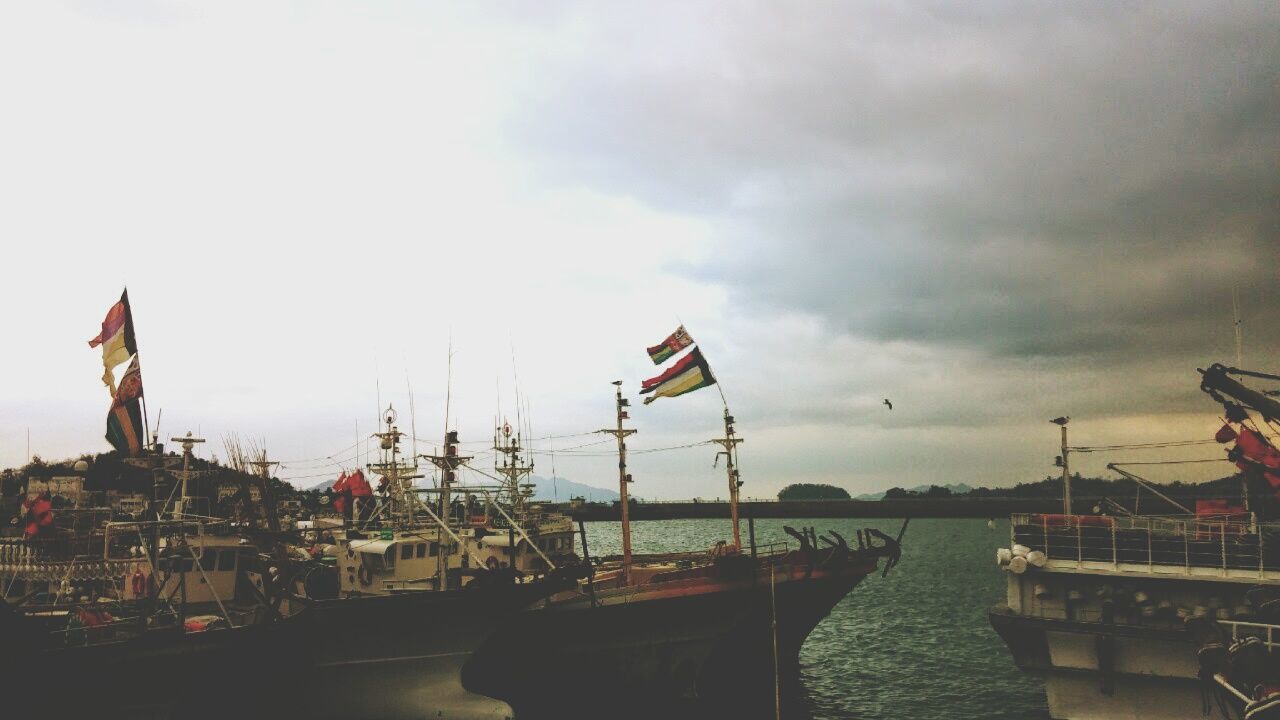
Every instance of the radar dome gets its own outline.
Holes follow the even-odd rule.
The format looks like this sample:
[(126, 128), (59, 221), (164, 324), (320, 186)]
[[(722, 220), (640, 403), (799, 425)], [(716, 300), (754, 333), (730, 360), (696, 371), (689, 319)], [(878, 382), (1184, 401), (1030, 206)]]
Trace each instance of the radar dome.
[(87, 461), (83, 460), (80, 460), (75, 463), (73, 467), (75, 472), (82, 473), (87, 472), (89, 465)]

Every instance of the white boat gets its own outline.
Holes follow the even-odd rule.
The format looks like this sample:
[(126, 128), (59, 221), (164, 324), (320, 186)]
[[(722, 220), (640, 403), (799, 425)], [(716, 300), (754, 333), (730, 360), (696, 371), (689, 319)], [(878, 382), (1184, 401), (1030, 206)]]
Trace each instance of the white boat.
[[(1263, 633), (1267, 647), (1273, 647), (1270, 626), (1280, 623), (1280, 525), (1227, 500), (1214, 509), (1204, 502), (1196, 511), (1173, 515), (1083, 515), (1072, 513), (1068, 498), (1061, 514), (1013, 515), (1009, 546), (997, 549), (996, 561), (1007, 573), (1007, 597), (989, 611), (990, 622), (1009, 648), (1017, 667), (1044, 680), (1050, 716), (1060, 720), (1102, 720), (1140, 718), (1147, 720), (1190, 720), (1205, 717), (1213, 705), (1238, 701), (1200, 661), (1206, 635), (1226, 637)], [(1203, 372), (1202, 389), (1227, 406), (1228, 426), (1219, 432), (1218, 442), (1229, 442), (1254, 427), (1245, 407), (1271, 418), (1280, 417), (1280, 402), (1244, 387), (1228, 375), (1280, 378), (1215, 366)], [(1241, 470), (1247, 493), (1259, 508), (1274, 511), (1276, 480), (1268, 482), (1274, 450), (1260, 433), (1260, 451), (1244, 450), (1241, 442), (1227, 455)], [(1242, 688), (1244, 703), (1264, 702), (1275, 688), (1261, 685)], [(1057, 419), (1063, 430), (1063, 458), (1067, 453), (1065, 418)]]

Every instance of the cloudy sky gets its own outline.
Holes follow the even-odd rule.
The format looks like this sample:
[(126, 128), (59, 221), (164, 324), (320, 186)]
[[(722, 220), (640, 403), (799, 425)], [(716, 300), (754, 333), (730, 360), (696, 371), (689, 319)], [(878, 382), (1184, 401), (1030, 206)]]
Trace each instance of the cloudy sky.
[[(1231, 292), (1238, 293), (1246, 367), (1280, 371), (1280, 5), (1273, 3), (473, 3), (167, 2), (160, 0), (79, 1), (0, 6), (0, 296), (8, 325), (0, 400), (0, 467), (22, 464), (28, 450), (50, 458), (106, 449), (100, 355), (85, 344), (126, 283), (132, 298), (151, 420), (165, 437), (196, 430), (216, 455), (227, 432), (262, 440), (301, 485), (361, 461), (380, 404), (408, 410), (411, 385), (421, 452), (443, 431), (450, 341), (454, 350), (450, 418), (482, 466), (495, 415), (516, 416), (516, 376), (534, 436), (558, 435), (557, 473), (586, 484), (612, 485), (615, 465), (591, 431), (610, 423), (614, 378), (631, 392), (655, 370), (642, 351), (683, 322), (711, 361), (742, 432), (745, 493), (765, 497), (791, 481), (834, 482), (856, 493), (930, 482), (1006, 485), (1052, 473), (1057, 415), (1072, 415), (1073, 445), (1209, 438), (1216, 410), (1197, 389), (1196, 366), (1235, 359)], [(686, 445), (718, 433), (721, 396), (711, 389), (633, 410), (636, 450)], [(672, 498), (725, 494), (710, 447), (635, 455), (636, 494)], [(1149, 455), (1080, 455), (1082, 472), (1101, 473), (1107, 460), (1157, 460)], [(537, 442), (539, 474), (551, 473), (550, 441)], [(1181, 456), (1214, 457), (1220, 450), (1201, 446)]]

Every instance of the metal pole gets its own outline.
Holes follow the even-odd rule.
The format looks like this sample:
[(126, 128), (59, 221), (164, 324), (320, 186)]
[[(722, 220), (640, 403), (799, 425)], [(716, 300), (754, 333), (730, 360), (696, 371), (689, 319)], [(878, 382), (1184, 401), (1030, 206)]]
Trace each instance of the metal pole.
[(1068, 451), (1067, 426), (1065, 422), (1061, 426), (1061, 448), (1063, 471), (1064, 503), (1064, 515), (1072, 515), (1072, 506), (1069, 469)]
[(740, 550), (742, 546), (740, 537), (738, 497), (739, 497), (739, 485), (735, 462), (736, 442), (734, 435), (733, 420), (726, 405), (724, 409), (725, 441), (732, 527), (734, 546)]
[(626, 450), (625, 437), (638, 432), (633, 429), (624, 429), (623, 424), (626, 414), (627, 401), (622, 397), (621, 388), (622, 380), (612, 382), (616, 388), (616, 427), (599, 431), (603, 433), (612, 434), (617, 438), (619, 461), (619, 478), (620, 516), (622, 528), (623, 557), (622, 578), (624, 585), (629, 583), (630, 568), (632, 556), (629, 517), (629, 499), (628, 486), (631, 480), (626, 471)]
[(629, 480), (626, 470), (626, 454), (625, 433), (623, 427), (623, 410), (621, 388), (620, 381), (616, 389), (616, 408), (617, 430), (616, 434), (619, 454), (619, 465), (622, 537), (624, 562), (623, 571), (624, 580), (629, 581), (629, 572), (632, 559), (631, 538), (629, 520), (629, 497), (628, 488)]

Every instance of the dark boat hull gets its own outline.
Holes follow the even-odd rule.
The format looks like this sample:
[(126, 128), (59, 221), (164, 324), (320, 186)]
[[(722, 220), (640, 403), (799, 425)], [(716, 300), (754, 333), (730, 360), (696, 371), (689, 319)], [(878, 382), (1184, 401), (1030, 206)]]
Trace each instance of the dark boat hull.
[(14, 714), (18, 717), (181, 718), (270, 717), (288, 710), (291, 704), (278, 690), (296, 686), (297, 676), (293, 674), (302, 660), (295, 624), (285, 622), (193, 633), (163, 630), (116, 642), (49, 649), (23, 656), (13, 656), (0, 677), (0, 692), (34, 715)]
[(314, 682), (299, 693), (299, 714), (314, 718), (374, 719), (415, 718), (510, 718), (514, 712), (505, 702), (468, 691), (462, 685), (462, 668), (474, 652), (509, 618), (544, 595), (544, 588), (530, 584), (341, 599), (317, 602), (301, 615)]
[(7, 615), (5, 640), (24, 639), (8, 645), (0, 672), (0, 691), (23, 709), (42, 717), (165, 718), (294, 717), (361, 719), (414, 718), (509, 718), (514, 712), (505, 703), (467, 691), (461, 684), (461, 669), (473, 652), (507, 620), (545, 594), (545, 586), (526, 584), (313, 602), (296, 614), (281, 621), (194, 633), (155, 629), (126, 640), (68, 647), (48, 647), (48, 634), (14, 613)]
[[(475, 691), (505, 700), (516, 709), (518, 716), (547, 717), (643, 714), (679, 703), (699, 703), (742, 698), (744, 690), (760, 691), (759, 697), (773, 698), (773, 607), (768, 573), (756, 573), (741, 579), (666, 583), (598, 592), (596, 606), (585, 596), (554, 602), (523, 612), (479, 651), (464, 670), (464, 684)], [(773, 595), (776, 599), (780, 665), (795, 663), (800, 647), (812, 629), (876, 564), (851, 564), (835, 570), (821, 570), (806, 576), (798, 568), (792, 577), (778, 578)], [(744, 688), (745, 677), (769, 680), (760, 688)], [(566, 692), (574, 701), (566, 704)]]

